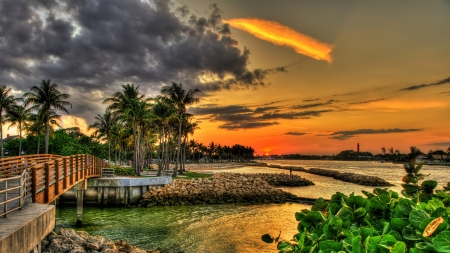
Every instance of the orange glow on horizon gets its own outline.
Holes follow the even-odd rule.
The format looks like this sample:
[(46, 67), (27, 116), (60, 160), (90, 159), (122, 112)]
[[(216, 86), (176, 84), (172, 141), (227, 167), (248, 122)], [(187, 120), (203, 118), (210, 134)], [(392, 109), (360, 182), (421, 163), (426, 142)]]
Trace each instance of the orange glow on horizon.
[(311, 37), (302, 34), (288, 27), (276, 22), (254, 18), (249, 18), (245, 19), (238, 19), (222, 20), (223, 22), (256, 36), (258, 38), (272, 43), (278, 45), (286, 46), (291, 48), (298, 53), (319, 60), (325, 60), (331, 63), (332, 59), (330, 55), (333, 48), (333, 46), (323, 43)]

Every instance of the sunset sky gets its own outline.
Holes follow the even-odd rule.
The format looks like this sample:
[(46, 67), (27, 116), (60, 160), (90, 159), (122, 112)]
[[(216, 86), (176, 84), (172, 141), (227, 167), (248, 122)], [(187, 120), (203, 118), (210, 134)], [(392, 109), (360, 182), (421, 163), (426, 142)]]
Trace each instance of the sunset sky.
[[(59, 85), (62, 91), (70, 94), (73, 107), (63, 121), (63, 127), (80, 126), (84, 132), (96, 115), (104, 112), (103, 100), (120, 89), (125, 82), (140, 85), (140, 91), (150, 97), (157, 95), (162, 85), (177, 82), (188, 88), (201, 89), (201, 102), (188, 110), (193, 115), (201, 128), (192, 137), (206, 145), (212, 141), (225, 145), (240, 144), (253, 147), (257, 154), (336, 154), (343, 150), (354, 149), (359, 142), (362, 150), (380, 154), (382, 147), (398, 149), (405, 154), (411, 146), (418, 146), (423, 152), (450, 147), (450, 1), (378, 1), (222, 0), (218, 1), (200, 0), (149, 1), (131, 0), (66, 1), (50, 0), (1, 0), (0, 5), (0, 83), (12, 87), (15, 95), (19, 96), (44, 79), (50, 79)], [(6, 133), (17, 134), (13, 128)]]

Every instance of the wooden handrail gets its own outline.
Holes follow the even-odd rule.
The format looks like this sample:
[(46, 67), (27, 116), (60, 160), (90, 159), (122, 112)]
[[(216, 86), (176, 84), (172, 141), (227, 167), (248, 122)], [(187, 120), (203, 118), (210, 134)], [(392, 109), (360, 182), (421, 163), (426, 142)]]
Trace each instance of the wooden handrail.
[(88, 178), (101, 176), (101, 169), (110, 165), (94, 155), (81, 155), (64, 156), (54, 155), (37, 155), (12, 157), (0, 159), (0, 178), (5, 177), (10, 178), (16, 174), (19, 168), (26, 173), (23, 180), (24, 184), (24, 194), (30, 198), (36, 203), (48, 203), (52, 202), (60, 195), (79, 182)]
[[(0, 210), (0, 217), (2, 216), (6, 217), (7, 214), (11, 212), (16, 210), (21, 209), (25, 202), (26, 190), (25, 191), (26, 185), (26, 170), (23, 170), (23, 171), (21, 175), (7, 178), (0, 179), (0, 184), (4, 183), (5, 188), (4, 190), (0, 190), (0, 194), (4, 194), (4, 199), (0, 204), (0, 205), (4, 205), (2, 210)], [(17, 186), (10, 187), (8, 186), (8, 182), (12, 182), (14, 180), (19, 180), (19, 185)], [(13, 202), (14, 201), (19, 201), (18, 207), (14, 207), (10, 209), (8, 208), (8, 204)], [(17, 197), (9, 198), (8, 193), (16, 191), (16, 193), (18, 189), (19, 193)]]

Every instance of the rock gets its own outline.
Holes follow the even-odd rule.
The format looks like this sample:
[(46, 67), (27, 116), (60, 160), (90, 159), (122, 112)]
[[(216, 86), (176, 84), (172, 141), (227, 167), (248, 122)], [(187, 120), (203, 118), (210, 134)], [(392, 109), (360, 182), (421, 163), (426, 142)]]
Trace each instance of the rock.
[(68, 228), (62, 228), (60, 229), (58, 234), (64, 236), (64, 237), (69, 238), (77, 233), (72, 229)]
[(122, 240), (115, 242), (109, 240), (105, 241), (104, 237), (100, 236), (91, 236), (86, 232), (82, 231), (76, 232), (72, 229), (61, 228), (58, 236), (55, 232), (51, 232), (43, 241), (42, 246), (42, 253), (116, 253), (146, 253), (146, 250), (142, 250), (134, 246), (129, 245), (126, 241)]

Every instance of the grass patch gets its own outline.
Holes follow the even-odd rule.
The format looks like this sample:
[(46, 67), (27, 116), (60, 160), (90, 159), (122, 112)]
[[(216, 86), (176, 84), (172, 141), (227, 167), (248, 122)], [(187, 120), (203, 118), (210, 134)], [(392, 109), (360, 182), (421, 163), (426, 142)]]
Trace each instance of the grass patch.
[(177, 177), (174, 179), (189, 179), (196, 178), (194, 179), (201, 178), (208, 178), (214, 175), (212, 174), (206, 174), (194, 172), (185, 172), (181, 175), (184, 177)]

